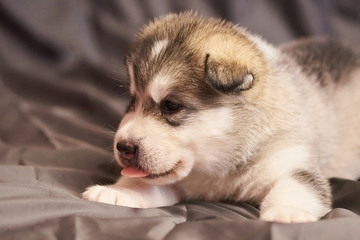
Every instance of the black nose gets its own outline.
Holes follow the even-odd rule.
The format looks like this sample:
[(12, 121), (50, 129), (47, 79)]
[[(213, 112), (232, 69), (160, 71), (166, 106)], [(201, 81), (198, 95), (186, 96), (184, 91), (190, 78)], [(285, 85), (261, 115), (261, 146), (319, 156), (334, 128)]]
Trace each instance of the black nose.
[(123, 160), (125, 164), (130, 165), (136, 165), (137, 156), (138, 152), (138, 146), (132, 143), (125, 141), (121, 141), (117, 143), (116, 147), (120, 154), (121, 159)]

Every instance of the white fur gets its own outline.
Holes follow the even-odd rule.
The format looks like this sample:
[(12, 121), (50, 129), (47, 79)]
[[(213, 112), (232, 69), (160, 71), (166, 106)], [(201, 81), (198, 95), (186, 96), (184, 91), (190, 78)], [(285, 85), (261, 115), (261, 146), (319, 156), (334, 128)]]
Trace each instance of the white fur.
[(260, 156), (267, 161), (262, 163), (262, 167), (265, 174), (271, 176), (270, 179), (276, 180), (285, 176), (293, 171), (297, 169), (305, 169), (308, 167), (311, 160), (310, 150), (306, 147), (302, 146), (287, 146), (282, 149), (276, 149), (272, 150), (269, 154), (265, 156)]
[(321, 204), (311, 191), (303, 184), (302, 184), (290, 177), (288, 178), (283, 178), (277, 181), (261, 204), (261, 214), (260, 212), (261, 219), (271, 221), (293, 222), (304, 221), (308, 222), (318, 220), (316, 216), (322, 216), (330, 209), (324, 209)]
[(152, 81), (151, 81), (149, 86), (148, 89), (150, 95), (155, 102), (158, 103), (164, 98), (165, 98), (168, 93), (168, 89), (170, 85), (170, 82), (171, 76), (167, 76), (162, 74), (158, 74), (154, 76)]
[[(227, 173), (229, 168), (233, 167), (234, 163), (228, 159), (233, 155), (234, 147), (229, 141), (231, 141), (225, 133), (231, 131), (234, 124), (234, 118), (232, 110), (228, 108), (220, 108), (218, 109), (214, 109), (203, 111), (193, 120), (185, 130), (179, 133), (184, 143), (184, 147), (192, 149), (192, 153), (191, 158), (196, 160), (194, 168), (198, 168), (210, 174), (222, 175)], [(189, 139), (194, 139), (193, 141), (189, 141)], [(219, 159), (223, 159), (223, 161), (219, 161)]]
[(360, 96), (359, 92), (360, 86), (360, 68), (359, 68), (349, 73), (348, 78), (349, 79), (348, 83), (337, 90), (334, 97), (334, 111), (336, 114), (336, 128), (338, 131), (337, 141), (338, 151), (335, 152), (335, 157), (331, 158), (327, 161), (322, 163), (322, 167), (324, 170), (324, 174), (328, 177), (336, 177), (352, 179), (358, 179), (360, 176), (360, 163), (359, 159), (360, 151), (360, 139), (359, 135), (360, 131), (360, 114), (358, 114), (357, 106), (360, 101)]
[(89, 187), (83, 194), (83, 198), (93, 201), (130, 207), (137, 208), (145, 208), (165, 206), (172, 205), (179, 201), (178, 197), (176, 196), (169, 186), (156, 186), (154, 185), (150, 186), (136, 179), (130, 179), (126, 177), (122, 177), (117, 183), (113, 185), (103, 186), (97, 185)]
[[(213, 171), (209, 170), (208, 174), (204, 175), (201, 170), (194, 168), (193, 172), (188, 178), (184, 179), (178, 187), (188, 195), (189, 199), (198, 197), (210, 200), (221, 200), (222, 197), (234, 192), (238, 193), (234, 197), (235, 201), (251, 200), (256, 199), (261, 200), (273, 185), (279, 181), (283, 181), (290, 177), (291, 173), (295, 170), (302, 167), (307, 167), (310, 156), (308, 149), (302, 146), (289, 146), (291, 147), (267, 149), (259, 153), (258, 159), (254, 160), (256, 164), (252, 165), (251, 170), (243, 174), (234, 173), (228, 172), (224, 174), (225, 169), (231, 169), (226, 162), (221, 165), (224, 168), (219, 168), (219, 165), (208, 165), (206, 161), (199, 166), (212, 168)], [(217, 177), (210, 178), (211, 174), (217, 173)], [(206, 188), (202, 188), (203, 185), (209, 186)], [(225, 159), (225, 155), (223, 155), (221, 159)], [(217, 154), (221, 153), (220, 150)], [(220, 186), (226, 186), (225, 188)]]
[(163, 39), (163, 40), (156, 41), (153, 46), (151, 51), (151, 55), (150, 58), (152, 59), (156, 58), (156, 56), (160, 54), (162, 50), (163, 51), (165, 49), (168, 44), (168, 40), (167, 39)]

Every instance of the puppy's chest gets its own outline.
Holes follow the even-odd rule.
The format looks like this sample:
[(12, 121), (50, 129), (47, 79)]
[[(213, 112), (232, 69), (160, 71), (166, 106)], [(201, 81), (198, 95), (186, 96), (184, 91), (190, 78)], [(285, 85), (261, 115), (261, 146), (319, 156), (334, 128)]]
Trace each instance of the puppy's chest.
[(223, 177), (213, 177), (203, 174), (199, 174), (193, 173), (188, 177), (175, 185), (179, 193), (181, 198), (185, 200), (195, 200), (218, 201), (224, 200), (237, 201), (249, 201), (257, 203), (261, 202), (268, 192), (270, 187), (261, 177), (257, 176), (252, 172), (246, 173), (233, 174)]

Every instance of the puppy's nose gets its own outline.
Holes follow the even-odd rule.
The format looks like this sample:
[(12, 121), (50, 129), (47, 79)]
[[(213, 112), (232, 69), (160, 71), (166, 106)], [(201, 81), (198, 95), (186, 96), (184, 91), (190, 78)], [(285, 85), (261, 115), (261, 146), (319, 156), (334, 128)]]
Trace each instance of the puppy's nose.
[(125, 164), (130, 165), (136, 165), (137, 156), (138, 150), (138, 146), (132, 143), (125, 141), (121, 141), (117, 143), (116, 147), (120, 154), (121, 159), (123, 160)]

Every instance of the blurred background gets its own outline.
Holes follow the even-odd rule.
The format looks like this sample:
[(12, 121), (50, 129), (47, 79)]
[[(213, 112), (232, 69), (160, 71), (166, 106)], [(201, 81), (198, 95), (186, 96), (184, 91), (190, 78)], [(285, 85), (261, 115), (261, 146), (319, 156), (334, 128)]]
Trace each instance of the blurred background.
[[(352, 47), (356, 51), (360, 51), (360, 4), (358, 0), (227, 0), (220, 1), (214, 0), (101, 0), (0, 0), (0, 158), (3, 163), (39, 165), (47, 163), (46, 156), (42, 163), (36, 151), (47, 149), (46, 155), (52, 153), (54, 159), (62, 159), (66, 150), (82, 149), (78, 155), (69, 154), (75, 159), (82, 158), (88, 159), (96, 152), (111, 157), (112, 132), (115, 131), (128, 102), (128, 96), (126, 87), (127, 75), (123, 61), (127, 50), (137, 31), (148, 21), (157, 16), (172, 12), (178, 12), (191, 9), (207, 16), (224, 18), (247, 28), (252, 32), (259, 34), (273, 44), (280, 44), (297, 38), (313, 36), (324, 36), (338, 40)], [(109, 160), (95, 154), (97, 159)]]

